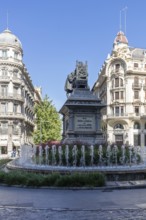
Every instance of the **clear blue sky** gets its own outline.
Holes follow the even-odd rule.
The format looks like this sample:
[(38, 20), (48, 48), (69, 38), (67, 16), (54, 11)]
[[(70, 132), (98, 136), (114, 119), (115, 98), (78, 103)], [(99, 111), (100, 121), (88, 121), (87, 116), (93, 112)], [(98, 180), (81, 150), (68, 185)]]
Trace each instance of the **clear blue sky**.
[[(2, 32), (7, 26), (7, 12), (8, 10), (9, 18), (8, 27), (20, 40), (22, 43), (24, 55), (23, 60), (32, 79), (34, 85), (42, 87), (43, 95), (47, 94), (53, 102), (58, 111), (66, 100), (66, 94), (64, 90), (65, 81), (68, 74), (75, 69), (76, 60), (88, 62), (89, 83), (90, 89), (97, 79), (98, 73), (103, 63), (107, 56), (107, 54), (111, 52), (114, 39), (120, 28), (119, 22), (120, 18), (120, 10), (126, 6), (128, 7), (127, 12), (127, 25), (126, 34), (130, 46), (135, 47), (146, 48), (146, 0), (0, 0), (0, 31)], [(122, 22), (122, 29), (124, 32), (124, 15), (123, 13)]]

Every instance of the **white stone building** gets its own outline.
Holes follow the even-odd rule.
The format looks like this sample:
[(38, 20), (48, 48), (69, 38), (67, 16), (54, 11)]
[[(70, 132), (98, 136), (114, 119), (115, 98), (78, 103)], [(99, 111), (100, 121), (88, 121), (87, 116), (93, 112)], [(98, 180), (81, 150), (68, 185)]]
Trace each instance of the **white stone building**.
[(11, 155), (11, 153), (15, 148), (16, 152), (20, 147), (21, 144), (26, 143), (32, 143), (32, 132), (34, 128), (34, 124), (33, 120), (34, 116), (34, 105), (35, 101), (34, 99), (35, 89), (33, 85), (29, 74), (23, 62), (23, 51), (21, 43), (19, 39), (7, 29), (0, 34), (0, 156), (7, 155)]
[(101, 126), (104, 132), (106, 140), (111, 143), (137, 145), (146, 146), (146, 49), (136, 48), (131, 47), (128, 45), (128, 41), (124, 33), (120, 31), (115, 38), (112, 51), (105, 61), (99, 73), (98, 78), (92, 89), (93, 91), (107, 106), (106, 108), (102, 110), (102, 122)]

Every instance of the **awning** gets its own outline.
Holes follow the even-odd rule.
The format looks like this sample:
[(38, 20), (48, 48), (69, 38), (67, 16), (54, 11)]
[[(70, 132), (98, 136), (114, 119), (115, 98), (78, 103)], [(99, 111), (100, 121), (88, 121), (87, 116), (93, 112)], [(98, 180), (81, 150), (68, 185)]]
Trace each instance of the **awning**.
[(18, 141), (13, 141), (13, 146), (17, 147), (20, 146), (20, 142)]
[(0, 141), (0, 146), (3, 146), (1, 147), (5, 146), (4, 147), (7, 146), (7, 141)]

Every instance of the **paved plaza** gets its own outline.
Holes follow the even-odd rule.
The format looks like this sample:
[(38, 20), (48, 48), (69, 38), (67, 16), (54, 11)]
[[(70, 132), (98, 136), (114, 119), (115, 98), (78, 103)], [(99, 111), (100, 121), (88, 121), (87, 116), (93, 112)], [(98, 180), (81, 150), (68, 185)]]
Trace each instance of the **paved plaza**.
[(146, 189), (140, 189), (112, 190), (108, 189), (90, 190), (68, 190), (56, 189), (58, 190), (50, 189), (38, 189), (28, 188), (6, 187), (0, 186), (0, 220), (59, 220), (95, 220), (146, 220)]
[(12, 208), (8, 207), (2, 208), (1, 206), (0, 211), (0, 219), (3, 220), (54, 220), (124, 220), (145, 220), (146, 218), (146, 210), (142, 209), (121, 209), (111, 210), (113, 209), (107, 210), (63, 210), (53, 209), (55, 210), (44, 209), (24, 208), (16, 208), (12, 207)]

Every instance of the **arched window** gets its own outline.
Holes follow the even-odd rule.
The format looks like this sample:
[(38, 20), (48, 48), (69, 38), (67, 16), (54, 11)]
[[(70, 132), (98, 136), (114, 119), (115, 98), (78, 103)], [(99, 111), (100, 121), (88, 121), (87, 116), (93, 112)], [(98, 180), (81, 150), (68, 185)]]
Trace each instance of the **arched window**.
[(137, 122), (135, 122), (134, 125), (134, 129), (140, 129), (140, 124)]
[(120, 68), (120, 64), (116, 64), (115, 67), (116, 72), (118, 72)]
[(121, 124), (116, 124), (114, 127), (114, 129), (124, 129), (123, 125)]

